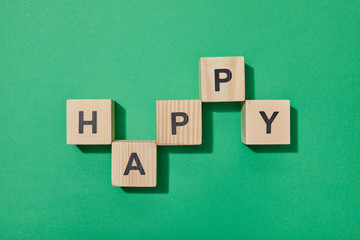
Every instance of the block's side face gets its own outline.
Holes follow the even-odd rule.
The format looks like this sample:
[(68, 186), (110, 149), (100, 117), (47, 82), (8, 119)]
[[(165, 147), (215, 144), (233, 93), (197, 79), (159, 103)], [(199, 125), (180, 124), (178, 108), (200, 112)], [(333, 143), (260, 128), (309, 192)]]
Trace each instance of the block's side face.
[(110, 145), (113, 139), (113, 123), (112, 119), (113, 117), (112, 100), (107, 99), (103, 100), (67, 100), (67, 144), (85, 145), (100, 144), (98, 145), (106, 144)]
[[(276, 145), (285, 144), (290, 144), (290, 102), (287, 100), (250, 100), (246, 102), (246, 144), (261, 145), (268, 145), (272, 144)], [(265, 118), (268, 122), (266, 124)]]
[(200, 57), (198, 65), (199, 79), (199, 99), (202, 100), (202, 94), (203, 96), (202, 91), (202, 84), (201, 71), (202, 67), (201, 69), (201, 59)]
[(243, 143), (246, 144), (246, 100), (243, 104), (242, 102), (241, 113), (241, 138)]
[(202, 143), (202, 117), (201, 100), (169, 100), (167, 101), (157, 101), (157, 141), (158, 145), (198, 145)]
[(129, 187), (156, 187), (157, 165), (157, 147), (155, 142), (151, 141), (129, 141), (121, 142), (123, 141), (118, 141), (113, 143), (112, 156), (112, 186)]
[(197, 119), (193, 121), (195, 122), (194, 129), (195, 134), (194, 137), (194, 141), (193, 141), (195, 145), (201, 145), (202, 143), (202, 104), (201, 100), (196, 100), (195, 105), (195, 110), (194, 108), (195, 115)]
[(115, 103), (112, 99), (111, 102), (111, 142), (115, 140)]
[[(201, 100), (204, 102), (220, 102), (245, 101), (245, 70), (244, 57), (210, 57), (208, 58), (200, 58), (200, 64)], [(216, 83), (216, 79), (218, 79), (218, 83)]]

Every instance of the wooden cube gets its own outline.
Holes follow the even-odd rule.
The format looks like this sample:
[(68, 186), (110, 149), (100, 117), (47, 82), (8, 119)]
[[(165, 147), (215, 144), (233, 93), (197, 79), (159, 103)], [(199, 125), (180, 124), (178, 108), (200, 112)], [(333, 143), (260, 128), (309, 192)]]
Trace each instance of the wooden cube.
[(157, 145), (200, 145), (202, 142), (202, 106), (200, 100), (162, 100), (156, 102), (157, 122)]
[(87, 100), (67, 100), (66, 119), (67, 117), (67, 144), (86, 145), (110, 145), (115, 138), (114, 117), (115, 117), (114, 110), (114, 104), (113, 100), (107, 99), (102, 100), (94, 99)]
[(244, 57), (205, 57), (199, 59), (200, 87), (200, 97), (201, 101), (206, 102), (228, 102), (245, 101), (245, 70)]
[(156, 187), (157, 169), (157, 147), (155, 141), (133, 141), (119, 140), (112, 143), (112, 165), (111, 169), (112, 175), (112, 185), (122, 187)]
[(249, 145), (272, 145), (290, 144), (290, 100), (246, 100), (241, 109), (241, 127), (242, 143)]

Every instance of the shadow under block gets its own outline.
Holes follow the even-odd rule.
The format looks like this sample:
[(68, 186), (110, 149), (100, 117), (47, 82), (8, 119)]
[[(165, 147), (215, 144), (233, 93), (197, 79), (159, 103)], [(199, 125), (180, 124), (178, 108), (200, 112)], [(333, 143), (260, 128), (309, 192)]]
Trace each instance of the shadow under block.
[(247, 145), (273, 145), (290, 144), (290, 100), (247, 100), (242, 104), (241, 115), (241, 132), (242, 142)]
[(206, 102), (228, 102), (245, 101), (245, 70), (244, 57), (205, 57), (199, 59), (199, 67), (200, 97), (201, 101)]
[(157, 126), (157, 145), (200, 145), (202, 142), (202, 104), (200, 100), (161, 100), (156, 102)]
[(126, 187), (156, 187), (157, 169), (157, 146), (155, 141), (135, 141), (117, 140), (112, 143), (112, 165), (111, 169), (112, 183), (113, 186)]
[(67, 100), (66, 114), (67, 130), (67, 144), (84, 145), (110, 145), (115, 137), (114, 120), (115, 116), (114, 109), (115, 103), (110, 99), (89, 99), (87, 100)]

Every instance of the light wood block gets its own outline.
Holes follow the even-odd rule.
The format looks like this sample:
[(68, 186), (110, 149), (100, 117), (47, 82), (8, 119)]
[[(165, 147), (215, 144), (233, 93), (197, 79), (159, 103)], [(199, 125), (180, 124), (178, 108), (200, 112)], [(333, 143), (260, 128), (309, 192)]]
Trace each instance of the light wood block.
[(245, 70), (244, 57), (205, 57), (199, 59), (200, 97), (201, 101), (206, 102), (228, 102), (245, 101)]
[(162, 100), (156, 102), (157, 122), (157, 145), (200, 145), (202, 142), (202, 106), (200, 100)]
[(115, 117), (113, 100), (109, 99), (89, 99), (87, 100), (67, 100), (67, 108), (66, 112), (67, 124), (67, 144), (84, 145), (110, 145), (115, 137), (114, 119)]
[(290, 144), (290, 100), (246, 100), (241, 109), (241, 128), (242, 142), (247, 145), (272, 145)]
[(112, 175), (112, 185), (122, 187), (156, 187), (157, 169), (157, 147), (155, 141), (135, 141), (117, 140), (112, 143), (112, 165), (111, 169)]

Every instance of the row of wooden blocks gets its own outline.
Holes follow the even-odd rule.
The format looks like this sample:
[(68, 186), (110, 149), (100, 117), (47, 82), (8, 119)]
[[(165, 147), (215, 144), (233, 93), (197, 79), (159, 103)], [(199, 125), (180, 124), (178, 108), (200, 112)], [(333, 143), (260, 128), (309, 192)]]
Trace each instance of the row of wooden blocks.
[(156, 186), (157, 145), (200, 145), (202, 141), (202, 102), (218, 102), (235, 101), (242, 102), (241, 115), (241, 136), (243, 144), (252, 145), (277, 144), (290, 144), (290, 100), (245, 100), (245, 69), (243, 57), (217, 57), (213, 58), (201, 58), (199, 63), (200, 69), (200, 100), (161, 100), (156, 103), (157, 141), (141, 141), (115, 140), (115, 114), (114, 101), (110, 99), (67, 100), (67, 144), (86, 145), (97, 145), (112, 144), (112, 186), (131, 187), (152, 187)]

